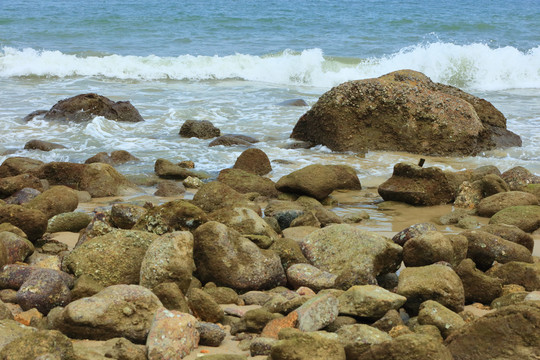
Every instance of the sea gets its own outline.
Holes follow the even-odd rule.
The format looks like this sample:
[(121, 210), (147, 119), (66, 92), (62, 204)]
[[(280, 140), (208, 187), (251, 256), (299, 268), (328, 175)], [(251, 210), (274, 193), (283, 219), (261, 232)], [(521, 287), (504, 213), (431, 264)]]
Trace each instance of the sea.
[[(259, 140), (254, 146), (264, 151), (273, 162), (273, 170), (269, 175), (273, 180), (309, 164), (346, 164), (355, 168), (363, 185), (375, 186), (390, 176), (394, 165), (401, 161), (418, 162), (420, 157), (426, 158), (426, 165), (456, 171), (491, 164), (504, 171), (518, 165), (540, 174), (540, 0), (455, 0), (451, 1), (367, 0), (219, 0), (152, 1), (148, 0), (28, 0), (23, 2), (0, 0), (0, 163), (10, 156), (26, 156), (47, 162), (58, 161), (81, 162), (101, 151), (125, 150), (142, 160), (117, 167), (125, 175), (153, 175), (155, 159), (162, 158), (175, 162), (191, 159), (198, 169), (216, 175), (222, 169), (231, 167), (245, 147), (208, 147), (210, 140), (180, 138), (179, 129), (186, 120), (209, 120), (224, 133), (249, 135)], [(371, 151), (364, 155), (334, 152), (323, 146), (306, 149), (291, 149), (291, 131), (298, 120), (326, 91), (346, 81), (376, 77), (400, 69), (413, 69), (424, 73), (434, 81), (455, 86), (491, 102), (506, 116), (508, 129), (521, 136), (524, 146), (485, 152), (474, 157), (428, 157), (416, 154)], [(50, 109), (59, 100), (92, 91), (114, 100), (129, 100), (146, 120), (141, 123), (121, 123), (98, 117), (87, 123), (50, 122), (39, 118), (26, 122), (22, 118), (37, 109)], [(62, 144), (67, 148), (45, 152), (24, 149), (25, 142), (36, 139)], [(284, 106), (279, 104), (290, 99), (304, 99), (308, 106)]]

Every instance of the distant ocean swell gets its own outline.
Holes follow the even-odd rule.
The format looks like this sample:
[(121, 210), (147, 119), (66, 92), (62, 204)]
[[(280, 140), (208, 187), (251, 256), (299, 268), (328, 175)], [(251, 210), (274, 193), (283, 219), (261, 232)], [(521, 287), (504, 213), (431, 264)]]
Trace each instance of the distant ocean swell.
[(0, 51), (0, 77), (98, 77), (141, 80), (157, 80), (166, 79), (195, 81), (237, 79), (287, 85), (301, 85), (319, 87), (330, 87), (349, 80), (375, 77), (395, 70), (407, 68), (423, 72), (435, 81), (475, 90), (501, 90), (515, 88), (540, 88), (540, 45), (524, 53), (513, 47), (493, 48), (483, 44), (457, 45), (450, 43), (435, 42), (405, 48), (398, 52), (384, 57), (363, 59), (330, 57), (325, 57), (321, 49), (311, 49), (298, 52), (287, 50), (280, 53), (263, 56), (240, 54), (225, 56), (203, 56), (181, 55), (177, 57), (101, 55), (77, 54), (67, 54), (57, 51), (26, 49), (20, 50), (4, 46)]

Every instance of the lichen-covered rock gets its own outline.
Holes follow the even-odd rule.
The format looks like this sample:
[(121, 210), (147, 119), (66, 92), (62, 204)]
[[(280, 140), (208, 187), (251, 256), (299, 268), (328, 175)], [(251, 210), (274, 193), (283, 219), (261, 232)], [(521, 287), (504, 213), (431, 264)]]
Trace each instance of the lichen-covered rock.
[(306, 332), (319, 330), (336, 320), (339, 312), (338, 308), (339, 304), (338, 299), (331, 294), (327, 293), (317, 295), (307, 301), (294, 311), (298, 314), (297, 324), (297, 328)]
[(168, 310), (164, 308), (159, 308), (155, 314), (146, 342), (149, 360), (156, 360), (180, 358), (181, 359), (188, 355), (192, 350), (198, 347), (199, 341), (199, 334), (196, 327), (197, 323), (196, 318), (189, 314)]
[(236, 169), (225, 169), (220, 172), (217, 180), (226, 184), (237, 191), (244, 194), (255, 192), (263, 196), (274, 198), (278, 196), (279, 192), (276, 188), (276, 184), (271, 179), (240, 169)]
[(119, 204), (114, 204), (111, 208), (111, 214), (110, 212), (111, 221), (115, 226), (121, 229), (132, 229), (135, 224), (139, 221), (148, 210), (144, 207), (132, 204), (121, 203)]
[(372, 345), (367, 351), (362, 354), (362, 360), (385, 360), (389, 359), (410, 360), (453, 360), (452, 354), (439, 340), (429, 335), (417, 334), (405, 334), (395, 338), (390, 341), (386, 341), (379, 344)]
[(222, 208), (245, 207), (250, 208), (260, 214), (261, 212), (259, 207), (254, 205), (248, 201), (246, 197), (222, 182), (217, 181), (213, 181), (203, 185), (193, 197), (192, 203), (208, 213)]
[(513, 225), (526, 232), (531, 233), (540, 228), (540, 206), (536, 205), (527, 205), (525, 206), (516, 206), (508, 207), (498, 212), (491, 217), (489, 224), (502, 224)]
[(521, 166), (517, 166), (504, 172), (501, 176), (504, 181), (508, 184), (511, 190), (519, 191), (525, 186), (532, 184), (540, 184), (540, 176), (535, 175), (525, 168)]
[(331, 338), (314, 332), (309, 333), (298, 333), (291, 337), (277, 341), (272, 348), (268, 360), (311, 360), (315, 359), (336, 360), (345, 360), (346, 356), (344, 348), (337, 338)]
[(59, 101), (44, 115), (44, 119), (49, 120), (61, 120), (78, 122), (89, 121), (98, 116), (102, 116), (110, 120), (130, 122), (137, 122), (144, 121), (137, 109), (128, 101), (121, 101), (115, 102), (103, 96), (93, 93), (88, 93), (79, 95)]
[(18, 261), (24, 261), (24, 259), (34, 251), (34, 247), (31, 242), (13, 233), (4, 231), (5, 232), (0, 232), (0, 269), (7, 264), (12, 264)]
[(495, 260), (500, 263), (506, 263), (512, 261), (532, 262), (533, 260), (530, 251), (523, 246), (483, 231), (472, 230), (460, 233), (468, 238), (468, 246), (467, 257), (472, 259), (480, 270), (484, 271), (490, 268)]
[(197, 173), (184, 167), (175, 164), (168, 160), (160, 158), (156, 160), (154, 167), (154, 171), (158, 177), (168, 179), (177, 179), (181, 180), (185, 179), (190, 176), (195, 177), (199, 177)]
[(456, 193), (452, 180), (449, 175), (439, 168), (435, 167), (424, 168), (414, 164), (406, 163), (398, 163), (394, 167), (392, 176), (378, 187), (378, 192), (385, 201), (397, 201), (407, 203), (413, 205), (436, 205), (449, 203), (454, 201)]
[(513, 305), (504, 307), (492, 313), (486, 315), (460, 328), (446, 339), (446, 345), (455, 360), (506, 359), (510, 360), (527, 359), (533, 359), (540, 356), (540, 338), (537, 331), (540, 326), (540, 306)]
[(124, 337), (139, 344), (145, 342), (156, 311), (163, 306), (159, 300), (149, 289), (136, 285), (114, 285), (106, 288), (94, 296), (80, 299), (72, 302), (64, 308), (57, 308), (49, 314), (49, 322), (52, 328), (59, 330), (71, 338), (82, 338), (100, 340), (105, 340), (117, 337)]
[(151, 289), (161, 283), (168, 282), (175, 282), (183, 292), (186, 292), (192, 280), (192, 274), (195, 269), (195, 265), (193, 259), (193, 235), (189, 232), (184, 231), (165, 234), (152, 242), (149, 246), (145, 254), (141, 264), (140, 277), (140, 285)]
[(160, 235), (170, 232), (177, 231), (188, 231), (193, 230), (207, 221), (207, 216), (203, 210), (197, 206), (185, 200), (174, 200), (148, 210), (144, 215), (142, 215), (132, 229), (148, 231)]
[(523, 286), (528, 291), (533, 291), (540, 290), (540, 262), (530, 263), (515, 261), (504, 264), (498, 264), (486, 272), (487, 275), (498, 278), (502, 280), (503, 285), (510, 284), (515, 284)]
[(299, 243), (294, 240), (286, 238), (278, 238), (272, 244), (269, 249), (275, 252), (280, 257), (283, 268), (286, 270), (291, 266), (295, 264), (307, 264), (308, 261), (303, 254)]
[(502, 289), (502, 280), (496, 277), (487, 275), (481, 271), (477, 269), (475, 263), (470, 259), (465, 259), (454, 269), (461, 279), (464, 289), (466, 302), (469, 303), (478, 302), (484, 304), (490, 304), (493, 300), (501, 295)]
[(125, 195), (131, 194), (137, 190), (137, 187), (129, 181), (109, 164), (99, 163), (85, 164), (81, 164), (65, 162), (51, 162), (33, 170), (33, 174), (41, 179), (46, 179), (52, 185), (64, 185), (77, 190), (87, 191), (93, 197), (99, 197)]
[(431, 300), (428, 300), (420, 305), (418, 319), (419, 324), (424, 325), (433, 325), (438, 328), (444, 338), (448, 337), (452, 332), (465, 325), (465, 322), (461, 316), (435, 301)]
[(66, 212), (64, 213), (60, 213), (52, 217), (48, 221), (47, 232), (51, 233), (60, 232), (78, 232), (81, 230), (86, 228), (90, 223), (92, 219), (92, 216), (86, 213), (82, 212)]
[(33, 242), (40, 238), (45, 232), (47, 228), (47, 216), (41, 211), (24, 207), (20, 205), (5, 205), (0, 207), (0, 223), (10, 223), (23, 231), (27, 236), (29, 240)]
[(401, 262), (401, 256), (402, 248), (384, 236), (371, 232), (362, 230), (347, 224), (340, 224), (328, 226), (313, 232), (303, 239), (301, 246), (305, 256), (314, 265), (323, 271), (327, 271), (339, 276), (347, 268), (354, 266), (358, 272), (374, 279), (379, 274), (397, 271)]
[(78, 197), (76, 191), (66, 186), (53, 186), (36, 197), (23, 205), (28, 208), (39, 210), (44, 213), (47, 217), (49, 219), (55, 215), (74, 211), (78, 205)]
[(335, 166), (314, 164), (295, 171), (282, 177), (276, 184), (276, 188), (281, 191), (301, 194), (310, 196), (320, 200), (324, 199), (333, 191), (337, 189), (345, 189), (358, 190), (362, 188), (360, 182), (353, 169), (352, 171), (341, 166), (339, 167)]
[(278, 235), (266, 221), (259, 216), (256, 212), (248, 208), (237, 207), (233, 208), (223, 208), (210, 213), (209, 218), (215, 221), (222, 223), (244, 235), (261, 235), (266, 236), (272, 239), (277, 239)]
[(76, 360), (78, 359), (74, 352), (73, 346), (69, 338), (58, 331), (52, 330), (38, 330), (38, 331), (27, 333), (20, 337), (12, 341), (0, 349), (0, 358), (5, 359), (21, 360), (40, 359), (49, 359)]
[(193, 137), (201, 139), (208, 139), (220, 136), (220, 129), (214, 126), (210, 121), (206, 120), (186, 120), (183, 124), (180, 129), (179, 134), (182, 137), (190, 138)]
[(183, 184), (179, 182), (172, 180), (165, 180), (159, 182), (156, 190), (154, 193), (155, 196), (166, 197), (180, 196), (186, 192), (186, 190)]
[(479, 216), (490, 217), (502, 210), (508, 207), (514, 206), (531, 205), (538, 205), (538, 200), (536, 196), (527, 192), (519, 191), (511, 191), (507, 192), (504, 192), (492, 195), (481, 200), (477, 207), (477, 212)]
[(376, 319), (380, 318), (386, 314), (389, 310), (398, 310), (407, 300), (405, 297), (391, 292), (381, 287), (373, 285), (357, 285), (350, 288), (346, 291), (338, 298), (339, 304), (339, 313), (341, 314)]
[(126, 230), (115, 230), (104, 235), (95, 237), (86, 241), (81, 245), (77, 247), (68, 255), (64, 258), (63, 266), (77, 277), (84, 274), (88, 275), (104, 286), (123, 284), (138, 284), (140, 279), (140, 272), (141, 266), (145, 253), (152, 242), (159, 237), (152, 233), (142, 231)]
[(21, 174), (18, 175), (0, 178), (0, 198), (4, 199), (10, 196), (23, 189), (27, 188), (31, 188), (39, 191), (43, 191), (43, 185), (38, 178), (30, 174)]
[(517, 227), (512, 225), (502, 224), (491, 224), (483, 226), (478, 230), (498, 236), (504, 239), (521, 245), (525, 247), (532, 253), (534, 246), (534, 240), (532, 236)]
[(404, 306), (412, 315), (417, 313), (421, 303), (427, 300), (434, 300), (454, 311), (459, 312), (463, 310), (465, 299), (464, 289), (461, 280), (454, 270), (447, 266), (439, 264), (427, 265), (429, 266), (404, 268), (399, 275), (399, 282), (396, 291), (399, 295), (405, 296), (408, 299)]
[(10, 157), (5, 160), (0, 166), (0, 178), (6, 178), (4, 177), (14, 176), (30, 172), (35, 169), (40, 167), (43, 163), (42, 161), (29, 158), (25, 157)]
[(270, 161), (267, 155), (262, 150), (254, 148), (250, 148), (241, 153), (234, 164), (233, 168), (242, 170), (258, 175), (265, 175), (269, 173), (272, 169)]
[(254, 243), (243, 237), (236, 231), (218, 222), (210, 221), (200, 226), (194, 233), (195, 242), (194, 251), (194, 257), (200, 279), (205, 282), (212, 281), (218, 284), (240, 290), (254, 290), (274, 287), (285, 284), (286, 278), (280, 259), (273, 251), (259, 249)]
[(454, 257), (454, 251), (450, 239), (440, 232), (434, 231), (429, 231), (413, 238), (407, 241), (403, 247), (403, 261), (406, 267), (419, 266), (423, 266), (435, 263), (439, 261), (452, 262)]
[(364, 153), (369, 150), (403, 151), (431, 155), (471, 155), (500, 146), (521, 146), (521, 138), (506, 129), (506, 118), (488, 102), (453, 87), (432, 82), (428, 77), (421, 73), (410, 70), (400, 70), (382, 76), (378, 78), (350, 81), (333, 88), (321, 96), (315, 105), (299, 119), (291, 134), (292, 138), (326, 146), (335, 151), (351, 151)]
[(344, 347), (346, 353), (347, 359), (361, 359), (363, 353), (369, 349), (371, 345), (383, 343), (383, 342), (393, 340), (387, 333), (368, 325), (362, 324), (354, 324), (352, 325), (347, 325), (343, 326), (336, 331), (340, 341)]
[(315, 291), (320, 291), (318, 290), (333, 288), (337, 276), (334, 274), (320, 270), (314, 266), (306, 263), (298, 263), (290, 266), (287, 270), (287, 275), (288, 283), (294, 288), (299, 288), (303, 286), (307, 287)]
[(204, 321), (215, 323), (220, 322), (224, 316), (224, 312), (216, 301), (208, 294), (201, 289), (191, 288), (187, 294), (189, 308), (190, 308), (194, 315)]

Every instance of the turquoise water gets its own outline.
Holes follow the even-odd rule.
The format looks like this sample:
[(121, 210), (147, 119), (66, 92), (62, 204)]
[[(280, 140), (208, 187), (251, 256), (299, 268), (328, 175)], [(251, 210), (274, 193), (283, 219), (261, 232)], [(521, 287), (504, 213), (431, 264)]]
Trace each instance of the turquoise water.
[[(516, 165), (522, 165), (540, 174), (540, 49), (540, 1), (365, 1), (160, 1), (65, 1), (33, 0), (22, 3), (0, 0), (0, 128), (4, 135), (0, 140), (0, 150), (48, 161), (82, 161), (100, 151), (127, 150), (143, 160), (139, 165), (125, 165), (120, 170), (127, 173), (152, 173), (154, 160), (160, 156), (172, 160), (194, 160), (199, 168), (213, 172), (232, 165), (243, 148), (207, 148), (208, 141), (178, 138), (178, 130), (186, 119), (210, 120), (225, 133), (244, 133), (261, 139), (258, 145), (273, 159), (291, 159), (291, 165), (276, 164), (272, 179), (297, 168), (315, 162), (348, 164), (356, 168), (363, 182), (377, 181), (389, 175), (395, 162), (404, 160), (417, 161), (413, 155), (370, 151), (364, 159), (351, 154), (336, 154), (323, 147), (307, 150), (287, 150), (288, 136), (299, 117), (308, 109), (276, 106), (282, 100), (303, 97), (311, 106), (323, 92), (344, 81), (378, 76), (399, 69), (408, 68), (421, 71), (436, 81), (456, 86), (489, 100), (506, 115), (509, 129), (522, 136), (524, 147), (494, 151), (475, 158), (429, 158), (430, 164), (456, 170), (494, 163), (504, 170)], [(143, 125), (118, 124), (99, 117), (87, 124), (56, 124), (37, 119), (23, 124), (22, 117), (37, 109), (48, 109), (60, 99), (90, 91), (118, 100), (131, 100), (146, 120)], [(69, 148), (46, 153), (23, 151), (25, 142), (35, 138), (62, 143)]]

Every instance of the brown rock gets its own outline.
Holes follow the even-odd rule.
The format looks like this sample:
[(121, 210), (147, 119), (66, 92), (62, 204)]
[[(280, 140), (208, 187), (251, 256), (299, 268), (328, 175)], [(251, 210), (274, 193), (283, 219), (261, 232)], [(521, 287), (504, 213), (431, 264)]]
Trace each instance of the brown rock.
[(518, 191), (509, 191), (500, 193), (487, 197), (480, 201), (477, 207), (477, 211), (480, 216), (490, 217), (507, 207), (525, 205), (538, 205), (538, 200), (535, 195), (526, 192)]
[(41, 237), (45, 232), (47, 228), (47, 216), (39, 210), (31, 209), (18, 205), (6, 205), (4, 206), (0, 206), (0, 223), (9, 223), (23, 231), (28, 237), (29, 241), (34, 241)]
[(28, 174), (21, 174), (19, 175), (11, 176), (0, 178), (0, 198), (5, 198), (16, 193), (17, 192), (26, 188), (31, 188), (39, 191), (43, 191), (43, 185), (38, 178), (32, 175)]
[(487, 101), (475, 97), (450, 86), (434, 83), (427, 77), (421, 73), (409, 70), (399, 70), (378, 78), (345, 82), (323, 94), (312, 108), (300, 118), (293, 130), (291, 138), (324, 145), (335, 151), (351, 151), (364, 153), (369, 150), (405, 151), (415, 153), (435, 155), (470, 155), (499, 146), (521, 146), (521, 141), (519, 137), (506, 129), (506, 118)]
[(504, 285), (509, 284), (515, 284), (523, 286), (528, 291), (540, 290), (540, 262), (530, 263), (514, 261), (505, 264), (498, 265), (491, 268), (486, 274), (501, 279)]
[(210, 142), (208, 146), (210, 147), (217, 146), (235, 146), (237, 145), (250, 147), (253, 143), (249, 141), (238, 136), (229, 134), (227, 134), (218, 137), (211, 142)]
[(504, 239), (521, 245), (525, 247), (532, 253), (534, 245), (534, 240), (531, 235), (525, 232), (517, 227), (512, 225), (500, 224), (491, 224), (489, 225), (482, 226), (479, 230), (498, 236)]
[(456, 272), (461, 279), (464, 289), (466, 302), (471, 303), (478, 302), (484, 304), (490, 304), (493, 300), (501, 295), (502, 289), (502, 280), (494, 276), (490, 276), (477, 269), (474, 262), (470, 259), (465, 259), (456, 267)]
[(93, 93), (83, 94), (59, 101), (43, 117), (48, 120), (63, 120), (79, 122), (92, 120), (96, 116), (102, 116), (110, 120), (133, 122), (145, 121), (134, 106), (128, 101), (122, 101), (114, 102), (107, 98)]
[(452, 355), (448, 349), (436, 339), (431, 336), (418, 334), (406, 334), (396, 337), (392, 340), (373, 345), (367, 351), (362, 354), (362, 360), (384, 360), (389, 359), (412, 360), (453, 360)]
[(250, 148), (241, 153), (241, 154), (237, 159), (233, 167), (234, 169), (238, 169), (242, 170), (258, 175), (265, 175), (269, 173), (272, 169), (269, 158), (262, 150), (254, 148)]
[(166, 180), (158, 183), (157, 189), (154, 194), (155, 196), (166, 197), (179, 196), (185, 193), (186, 190), (183, 184), (172, 180)]
[(446, 344), (455, 360), (498, 359), (533, 359), (540, 356), (540, 338), (537, 331), (540, 326), (540, 307), (521, 305), (514, 305), (505, 307), (486, 315), (467, 325), (462, 327), (446, 339)]
[(54, 186), (23, 205), (27, 208), (38, 210), (45, 214), (48, 219), (49, 219), (58, 214), (70, 212), (74, 211), (78, 205), (78, 197), (76, 191), (66, 186)]
[(180, 129), (179, 134), (181, 137), (185, 137), (189, 138), (194, 137), (202, 139), (208, 139), (220, 136), (220, 130), (216, 127), (209, 121), (205, 120), (186, 120)]
[(217, 181), (213, 181), (203, 185), (194, 196), (192, 203), (208, 213), (222, 208), (245, 207), (251, 208), (260, 214), (261, 212), (259, 207), (254, 205), (247, 200), (246, 197), (222, 182)]
[(519, 191), (525, 186), (529, 184), (540, 184), (540, 177), (533, 174), (528, 170), (521, 166), (517, 166), (504, 172), (501, 176), (508, 184), (511, 190), (515, 190)]
[(414, 205), (436, 205), (450, 203), (455, 199), (455, 191), (452, 182), (444, 171), (438, 168), (434, 167), (423, 168), (414, 164), (404, 163), (399, 163), (394, 166), (392, 177), (378, 187), (378, 191), (382, 198), (387, 201), (399, 201)]
[(208, 220), (207, 216), (203, 210), (197, 206), (185, 200), (174, 200), (148, 210), (145, 214), (141, 216), (135, 225), (133, 226), (133, 230), (142, 230), (152, 232), (159, 235), (175, 231), (186, 231), (193, 230)]
[(47, 152), (56, 149), (63, 149), (67, 148), (63, 145), (50, 142), (41, 140), (37, 140), (35, 139), (29, 141), (25, 144), (24, 149), (29, 150), (38, 150)]
[(5, 160), (0, 167), (0, 178), (19, 175), (25, 173), (31, 172), (33, 170), (43, 165), (42, 161), (32, 159), (24, 157), (10, 157)]
[(276, 184), (271, 179), (264, 177), (239, 169), (224, 169), (219, 174), (217, 180), (226, 184), (237, 191), (244, 194), (249, 193), (256, 192), (263, 196), (274, 198), (278, 196), (279, 192), (276, 188)]

